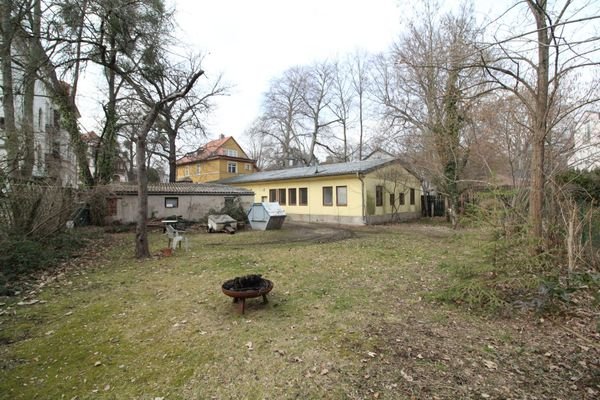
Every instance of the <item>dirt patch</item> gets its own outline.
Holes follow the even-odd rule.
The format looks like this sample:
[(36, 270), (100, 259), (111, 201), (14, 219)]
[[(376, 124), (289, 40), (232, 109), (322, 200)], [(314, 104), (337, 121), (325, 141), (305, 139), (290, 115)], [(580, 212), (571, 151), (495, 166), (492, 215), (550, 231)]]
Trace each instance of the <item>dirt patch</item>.
[(453, 399), (459, 398), (528, 399), (597, 399), (600, 393), (600, 352), (597, 345), (598, 338), (587, 320), (579, 318), (551, 321), (540, 318), (516, 318), (504, 321), (502, 331), (498, 331), (498, 321), (490, 322), (475, 320), (470, 322), (450, 313), (444, 322), (424, 321), (413, 315), (400, 323), (383, 322), (378, 325), (369, 325), (367, 336), (377, 344), (373, 349), (375, 360), (365, 360), (364, 374), (354, 378), (357, 387), (362, 389), (362, 394), (369, 397), (376, 393), (402, 393), (414, 398)]

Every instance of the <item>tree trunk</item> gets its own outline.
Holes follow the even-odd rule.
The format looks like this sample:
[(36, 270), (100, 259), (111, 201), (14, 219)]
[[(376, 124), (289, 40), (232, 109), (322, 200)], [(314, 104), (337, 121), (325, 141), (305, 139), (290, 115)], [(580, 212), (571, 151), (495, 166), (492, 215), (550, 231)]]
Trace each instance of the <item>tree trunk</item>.
[(547, 131), (549, 76), (549, 50), (550, 40), (545, 16), (546, 0), (528, 3), (536, 21), (538, 41), (538, 61), (536, 70), (537, 76), (537, 87), (535, 113), (532, 117), (534, 123), (531, 168), (531, 177), (529, 203), (529, 215), (531, 234), (538, 242), (536, 246), (540, 245), (543, 238), (543, 221), (544, 187), (545, 183), (544, 168), (545, 142)]
[[(100, 145), (96, 169), (96, 177), (99, 182), (105, 184), (111, 182), (115, 171), (115, 163), (117, 147), (117, 119), (116, 104), (117, 100), (116, 79), (116, 73), (113, 68), (105, 67), (105, 74), (107, 78), (108, 90), (108, 101), (105, 107), (105, 115), (106, 119), (104, 128), (99, 145)], [(110, 41), (111, 50), (109, 59), (111, 65), (116, 65), (116, 45), (114, 37)]]
[(148, 180), (146, 162), (146, 145), (147, 136), (158, 115), (159, 106), (155, 104), (150, 110), (144, 119), (136, 138), (136, 157), (138, 196), (138, 215), (136, 229), (135, 257), (139, 259), (150, 257), (149, 245), (148, 240), (146, 223), (148, 211)]
[[(35, 46), (29, 46), (28, 57), (25, 64), (24, 84), (23, 119), (22, 123), (23, 159), (20, 174), (23, 179), (31, 179), (35, 161), (35, 139), (34, 130), (35, 110), (34, 106), (36, 77), (37, 71), (39, 67), (39, 56)], [(33, 23), (32, 28), (33, 34), (39, 38), (41, 33), (40, 29), (41, 11), (41, 7), (40, 0), (34, 1), (33, 14), (31, 19)], [(42, 129), (42, 125), (37, 128)]]
[(138, 189), (138, 214), (136, 230), (136, 238), (135, 255), (137, 259), (150, 257), (149, 245), (147, 237), (147, 226), (146, 222), (148, 211), (148, 200), (147, 177), (147, 172), (145, 159), (146, 143), (146, 138), (138, 136), (136, 143), (137, 183)]
[(168, 138), (169, 152), (168, 156), (169, 170), (169, 182), (177, 182), (177, 167), (176, 163), (177, 159), (176, 146), (176, 133), (169, 130), (167, 133)]
[(12, 50), (11, 48), (14, 36), (14, 28), (11, 14), (13, 7), (13, 0), (2, 0), (0, 3), (2, 46), (0, 46), (0, 57), (2, 66), (3, 98), (2, 104), (3, 108), (5, 123), (5, 146), (7, 154), (7, 174), (14, 177), (18, 175), (19, 160), (18, 149), (18, 133), (16, 127), (15, 117), (13, 71), (12, 70)]

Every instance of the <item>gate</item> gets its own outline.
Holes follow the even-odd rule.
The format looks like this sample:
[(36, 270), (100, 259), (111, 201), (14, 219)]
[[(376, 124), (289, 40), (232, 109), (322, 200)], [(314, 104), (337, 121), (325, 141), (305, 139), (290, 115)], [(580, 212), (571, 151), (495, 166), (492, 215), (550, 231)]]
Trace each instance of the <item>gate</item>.
[(423, 217), (445, 216), (445, 201), (443, 197), (439, 195), (421, 195), (421, 209)]

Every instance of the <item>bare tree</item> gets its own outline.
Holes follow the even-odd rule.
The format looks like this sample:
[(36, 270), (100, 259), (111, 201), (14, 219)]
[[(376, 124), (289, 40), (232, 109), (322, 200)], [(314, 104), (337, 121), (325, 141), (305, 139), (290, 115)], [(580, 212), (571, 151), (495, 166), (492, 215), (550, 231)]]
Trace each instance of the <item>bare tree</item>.
[(349, 161), (350, 157), (349, 129), (351, 121), (351, 115), (354, 97), (352, 89), (352, 85), (350, 72), (343, 63), (337, 62), (333, 64), (332, 98), (330, 108), (332, 115), (336, 118), (341, 130), (342, 149), (341, 153), (338, 157), (339, 160), (344, 162)]
[[(185, 66), (173, 64), (164, 59), (159, 59), (158, 52), (154, 54), (155, 59), (148, 70), (142, 69), (135, 74), (126, 72), (119, 69), (117, 71), (127, 82), (130, 87), (138, 96), (145, 109), (143, 119), (134, 136), (136, 147), (136, 159), (138, 194), (138, 214), (136, 227), (135, 252), (137, 258), (144, 258), (150, 256), (147, 234), (146, 222), (148, 211), (148, 195), (147, 186), (148, 182), (147, 169), (147, 143), (148, 135), (152, 128), (162, 109), (172, 103), (181, 100), (190, 92), (197, 81), (204, 73), (200, 66), (194, 63), (194, 58), (190, 59), (190, 63)], [(152, 74), (158, 71), (161, 75), (168, 74), (178, 75), (180, 79), (176, 79), (179, 84), (169, 88), (168, 92), (163, 91), (163, 87), (158, 82)]]
[(258, 162), (264, 167), (271, 166), (283, 168), (300, 161), (297, 156), (301, 147), (300, 136), (304, 128), (302, 118), (304, 105), (301, 95), (304, 86), (305, 76), (302, 69), (296, 66), (284, 72), (282, 76), (272, 82), (268, 91), (264, 94), (262, 115), (255, 121), (249, 131), (250, 136), (255, 140), (261, 141), (263, 150), (263, 160)]
[(359, 136), (358, 151), (358, 159), (362, 160), (364, 155), (363, 151), (365, 138), (364, 127), (365, 129), (365, 115), (367, 95), (370, 83), (369, 76), (369, 58), (365, 53), (359, 52), (355, 52), (349, 60), (350, 66), (350, 77), (353, 89), (356, 96), (357, 102)]
[(302, 136), (307, 139), (307, 146), (305, 152), (304, 164), (309, 165), (317, 161), (315, 153), (317, 146), (327, 149), (332, 153), (336, 153), (326, 143), (323, 136), (326, 131), (331, 125), (339, 122), (338, 118), (330, 113), (330, 109), (332, 101), (332, 89), (334, 82), (334, 73), (332, 65), (327, 62), (315, 63), (312, 67), (305, 69), (306, 77), (301, 87), (300, 94), (303, 105), (301, 112), (306, 120), (307, 131)]
[[(162, 134), (166, 135), (166, 141), (159, 141), (161, 149), (156, 154), (168, 160), (169, 169), (169, 182), (176, 182), (176, 168), (177, 152), (176, 141), (186, 132), (196, 138), (199, 135), (206, 136), (206, 130), (205, 126), (207, 115), (214, 107), (211, 100), (215, 97), (226, 95), (228, 91), (228, 87), (222, 84), (222, 76), (218, 76), (216, 80), (209, 83), (208, 88), (195, 87), (181, 102), (173, 102), (162, 108), (155, 128)], [(180, 87), (182, 82), (177, 81), (183, 78), (179, 75), (174, 76), (158, 76), (158, 82), (161, 86), (163, 92), (168, 92), (170, 88)]]
[(569, 115), (598, 100), (598, 84), (587, 79), (586, 88), (582, 86), (565, 91), (565, 86), (573, 75), (585, 79), (582, 71), (598, 70), (600, 49), (598, 34), (589, 28), (591, 22), (600, 18), (598, 7), (592, 3), (580, 6), (569, 0), (550, 3), (545, 0), (526, 0), (515, 5), (504, 14), (509, 19), (511, 11), (527, 15), (532, 25), (514, 27), (503, 37), (495, 36), (493, 41), (485, 46), (485, 52), (481, 56), (481, 62), (491, 80), (501, 88), (513, 94), (527, 111), (528, 120), (525, 126), (530, 133), (531, 149), (531, 175), (529, 189), (529, 222), (532, 236), (541, 242), (543, 238), (544, 190), (548, 170), (547, 145), (555, 129)]
[(403, 135), (402, 140), (408, 145), (417, 145), (419, 150), (415, 153), (425, 155), (433, 167), (429, 169), (429, 177), (449, 201), (452, 224), (456, 228), (458, 221), (458, 206), (461, 178), (469, 156), (469, 142), (466, 131), (470, 121), (470, 111), (473, 101), (481, 92), (481, 77), (477, 71), (468, 67), (475, 57), (474, 44), (479, 32), (475, 28), (471, 10), (463, 7), (458, 15), (450, 14), (440, 17), (434, 11), (436, 6), (428, 1), (418, 23), (412, 23), (406, 35), (394, 46), (391, 57), (380, 56), (375, 60), (374, 86), (375, 96), (383, 106), (384, 117), (390, 129), (403, 134), (417, 134), (417, 138), (408, 138)]

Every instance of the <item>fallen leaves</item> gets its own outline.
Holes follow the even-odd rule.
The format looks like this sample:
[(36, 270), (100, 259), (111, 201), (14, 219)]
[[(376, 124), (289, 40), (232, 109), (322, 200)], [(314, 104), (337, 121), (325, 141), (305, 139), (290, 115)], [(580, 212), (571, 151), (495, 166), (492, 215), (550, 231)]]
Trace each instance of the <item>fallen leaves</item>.
[(483, 360), (483, 363), (486, 368), (494, 370), (497, 370), (498, 366), (495, 362), (488, 360)]

